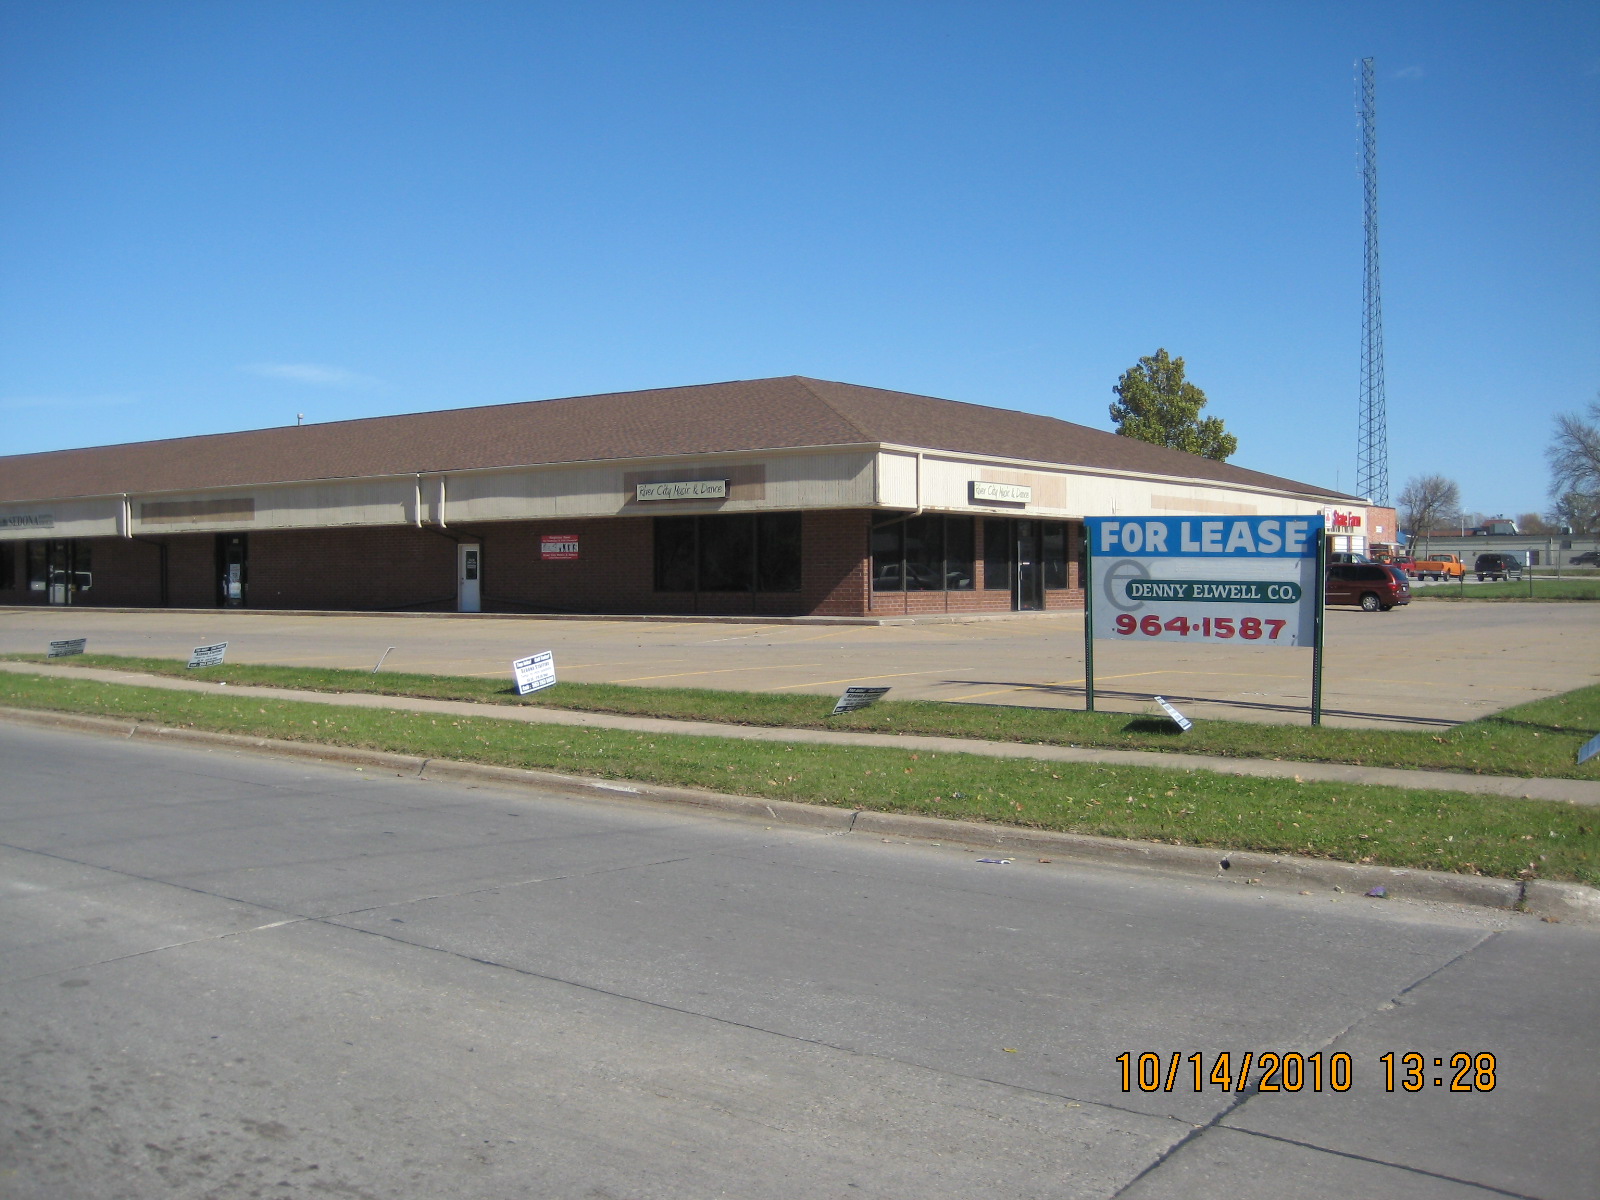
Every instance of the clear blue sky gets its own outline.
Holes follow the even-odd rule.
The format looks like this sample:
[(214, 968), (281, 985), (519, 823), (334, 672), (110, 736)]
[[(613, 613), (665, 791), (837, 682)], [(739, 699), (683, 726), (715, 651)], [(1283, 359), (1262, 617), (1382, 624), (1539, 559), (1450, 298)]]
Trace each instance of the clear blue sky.
[(4, 0), (0, 24), (0, 452), (10, 453), (372, 415), (796, 373), (1044, 413), (1106, 429), (1118, 374), (1160, 346), (1179, 356), (1239, 441), (1238, 464), (1354, 490), (1363, 239), (1354, 74), (1360, 56), (1377, 58), (1391, 482), (1434, 471), (1457, 478), (1469, 508), (1507, 513), (1546, 508), (1544, 454), (1555, 412), (1581, 409), (1600, 389), (1600, 6), (1589, 2), (1329, 3), (623, 2)]

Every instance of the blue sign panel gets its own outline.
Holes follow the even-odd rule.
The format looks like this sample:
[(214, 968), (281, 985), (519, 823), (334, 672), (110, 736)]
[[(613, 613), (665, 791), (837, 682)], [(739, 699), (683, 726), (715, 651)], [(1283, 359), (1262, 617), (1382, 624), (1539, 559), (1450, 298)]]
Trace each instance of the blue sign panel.
[(1323, 517), (1243, 516), (1239, 517), (1112, 518), (1087, 518), (1094, 555), (1146, 558), (1315, 558), (1324, 523)]

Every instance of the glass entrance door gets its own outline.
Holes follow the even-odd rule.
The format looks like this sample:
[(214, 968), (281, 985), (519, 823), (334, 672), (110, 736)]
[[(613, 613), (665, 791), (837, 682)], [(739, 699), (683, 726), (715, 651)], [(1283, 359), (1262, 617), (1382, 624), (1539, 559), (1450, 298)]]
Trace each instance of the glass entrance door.
[(1013, 522), (1015, 533), (1015, 587), (1012, 604), (1015, 610), (1039, 610), (1044, 607), (1043, 584), (1039, 522), (1032, 520), (1018, 520)]
[(217, 563), (219, 583), (218, 603), (219, 607), (242, 607), (246, 605), (248, 581), (247, 535), (242, 534), (218, 534), (217, 539)]
[(52, 539), (46, 543), (29, 543), (29, 571), (31, 587), (44, 590), (49, 605), (69, 605), (77, 602), (92, 586), (90, 549), (88, 545), (65, 539)]

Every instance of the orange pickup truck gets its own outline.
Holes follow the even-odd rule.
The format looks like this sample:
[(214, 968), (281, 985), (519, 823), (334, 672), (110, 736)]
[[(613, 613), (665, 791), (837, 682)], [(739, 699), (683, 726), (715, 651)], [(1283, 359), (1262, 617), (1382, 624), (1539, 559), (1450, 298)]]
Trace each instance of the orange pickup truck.
[(1458, 554), (1441, 552), (1425, 556), (1417, 556), (1412, 572), (1418, 579), (1460, 579), (1466, 572)]

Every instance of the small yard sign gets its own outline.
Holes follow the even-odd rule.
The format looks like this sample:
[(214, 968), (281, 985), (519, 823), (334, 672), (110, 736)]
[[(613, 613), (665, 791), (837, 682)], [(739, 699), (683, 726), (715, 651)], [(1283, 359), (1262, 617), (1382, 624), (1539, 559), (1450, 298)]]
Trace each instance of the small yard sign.
[(54, 640), (49, 643), (47, 657), (54, 658), (84, 654), (86, 649), (87, 638)]
[(1596, 736), (1582, 746), (1578, 752), (1577, 762), (1581, 764), (1600, 754), (1600, 736)]
[(1193, 722), (1186, 717), (1162, 696), (1157, 695), (1154, 698), (1170, 719), (1184, 732), (1188, 732), (1193, 726)]
[(552, 686), (556, 683), (556, 678), (552, 651), (544, 651), (531, 656), (513, 661), (512, 667), (515, 685), (518, 695), (523, 695)]
[(835, 708), (830, 715), (837, 715), (866, 707), (874, 703), (889, 691), (890, 687), (874, 687), (854, 686), (846, 689), (839, 699)]
[(224, 642), (216, 644), (194, 648), (187, 665), (190, 668), (209, 667), (223, 664), (228, 643)]

